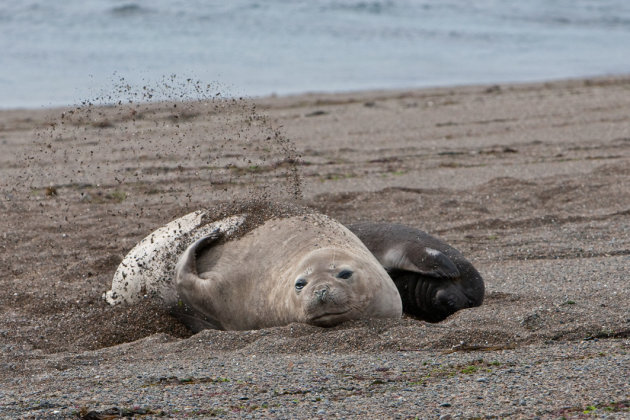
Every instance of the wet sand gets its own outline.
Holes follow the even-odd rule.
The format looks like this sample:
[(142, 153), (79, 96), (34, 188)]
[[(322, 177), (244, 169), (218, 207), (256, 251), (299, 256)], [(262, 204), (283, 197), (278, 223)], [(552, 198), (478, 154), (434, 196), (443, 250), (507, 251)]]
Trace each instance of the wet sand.
[[(197, 103), (129, 104), (107, 107), (0, 112), (0, 228), (0, 417), (58, 417), (117, 414), (153, 416), (298, 417), (320, 418), (378, 416), (407, 418), (472, 417), (574, 417), (587, 414), (623, 418), (630, 412), (630, 327), (630, 77), (619, 77), (547, 83), (265, 98), (253, 102), (211, 100)], [(143, 237), (166, 222), (193, 210), (254, 196), (289, 201), (301, 193), (301, 202), (346, 223), (362, 220), (395, 221), (418, 227), (447, 241), (471, 260), (487, 282), (484, 306), (462, 311), (437, 325), (413, 320), (353, 322), (329, 329), (298, 325), (248, 332), (205, 331), (195, 335), (150, 302), (134, 307), (108, 307), (101, 299), (121, 258)]]

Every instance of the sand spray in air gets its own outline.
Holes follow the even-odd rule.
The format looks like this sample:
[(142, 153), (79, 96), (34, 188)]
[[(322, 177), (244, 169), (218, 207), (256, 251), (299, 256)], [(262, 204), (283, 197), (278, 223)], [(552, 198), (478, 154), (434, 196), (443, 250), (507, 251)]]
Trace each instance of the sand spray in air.
[[(121, 77), (116, 80), (111, 91), (83, 101), (76, 107), (49, 110), (34, 134), (30, 149), (22, 156), (21, 169), (12, 180), (3, 187), (10, 190), (9, 195), (28, 208), (47, 201), (68, 209), (60, 223), (67, 223), (96, 207), (105, 210), (110, 222), (120, 216), (137, 218), (157, 216), (165, 210), (179, 214), (220, 203), (240, 203), (248, 201), (266, 201), (279, 203), (298, 202), (302, 196), (302, 183), (299, 171), (300, 157), (293, 143), (270, 117), (261, 112), (252, 100), (224, 95), (220, 86), (171, 75), (155, 83), (144, 83), (136, 87)], [(77, 201), (86, 205), (77, 207)]]

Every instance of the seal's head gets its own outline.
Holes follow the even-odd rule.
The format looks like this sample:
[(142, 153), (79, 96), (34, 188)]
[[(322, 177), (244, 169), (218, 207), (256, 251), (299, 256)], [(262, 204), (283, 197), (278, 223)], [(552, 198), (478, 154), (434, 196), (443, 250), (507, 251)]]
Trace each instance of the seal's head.
[(341, 248), (322, 248), (306, 254), (296, 269), (292, 287), (293, 299), (303, 311), (303, 322), (320, 326), (329, 327), (351, 319), (367, 318), (400, 317), (402, 312), (402, 304), (397, 290), (391, 279), (376, 260)]

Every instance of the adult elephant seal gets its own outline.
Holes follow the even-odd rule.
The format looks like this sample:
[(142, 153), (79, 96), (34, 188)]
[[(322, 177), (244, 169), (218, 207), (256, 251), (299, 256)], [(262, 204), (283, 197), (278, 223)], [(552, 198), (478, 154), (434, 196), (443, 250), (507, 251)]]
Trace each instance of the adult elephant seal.
[(229, 330), (242, 330), (278, 326), (299, 322), (329, 327), (348, 320), (367, 318), (397, 318), (401, 316), (402, 306), (398, 290), (384, 269), (358, 238), (341, 224), (321, 214), (307, 214), (292, 217), (271, 219), (240, 238), (220, 243), (224, 233), (219, 229), (196, 241), (181, 255), (176, 268), (176, 288), (182, 302), (209, 326)]
[(431, 235), (414, 228), (398, 224), (364, 222), (350, 225), (349, 229), (358, 236), (388, 272), (399, 291), (402, 301), (404, 312), (417, 318), (431, 322), (439, 322), (461, 309), (482, 305), (484, 294), (484, 282), (477, 270), (455, 249)]

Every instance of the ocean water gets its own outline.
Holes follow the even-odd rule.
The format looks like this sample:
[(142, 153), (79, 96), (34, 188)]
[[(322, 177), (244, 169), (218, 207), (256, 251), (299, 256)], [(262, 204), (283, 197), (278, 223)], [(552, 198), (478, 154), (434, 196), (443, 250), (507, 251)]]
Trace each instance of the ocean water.
[(196, 79), (225, 95), (244, 96), (451, 85), (512, 82), (630, 73), (630, 2), (626, 0), (422, 0), (370, 1), (348, 0), (243, 0), (218, 1), (184, 0), (0, 0), (0, 108), (53, 106), (78, 103), (101, 96), (113, 101), (126, 95), (120, 84), (160, 86), (174, 74), (179, 80)]

